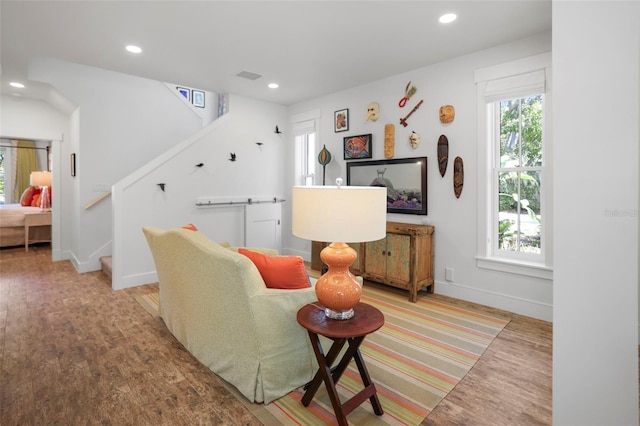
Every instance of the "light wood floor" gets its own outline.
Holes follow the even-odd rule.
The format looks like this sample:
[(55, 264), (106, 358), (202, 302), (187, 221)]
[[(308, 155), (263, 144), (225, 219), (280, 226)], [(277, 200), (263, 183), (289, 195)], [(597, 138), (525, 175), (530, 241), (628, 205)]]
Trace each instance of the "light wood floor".
[[(213, 373), (201, 365), (168, 333), (161, 320), (153, 318), (133, 299), (133, 295), (154, 291), (158, 286), (152, 285), (119, 291), (111, 291), (109, 279), (101, 272), (78, 274), (68, 261), (52, 262), (49, 246), (36, 246), (26, 254), (23, 248), (0, 249), (0, 425), (86, 424), (124, 425), (199, 424), (254, 425), (260, 424)], [(551, 354), (552, 328), (550, 323), (506, 313), (512, 320), (469, 373), (422, 424), (427, 425), (551, 425)], [(457, 301), (461, 305), (504, 315), (505, 312)], [(442, 296), (424, 294), (420, 297), (436, 297), (452, 301)]]

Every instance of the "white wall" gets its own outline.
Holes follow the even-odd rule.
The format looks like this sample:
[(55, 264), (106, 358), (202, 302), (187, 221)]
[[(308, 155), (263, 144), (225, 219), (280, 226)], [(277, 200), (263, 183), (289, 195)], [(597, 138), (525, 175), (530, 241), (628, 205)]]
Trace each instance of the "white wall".
[(62, 247), (80, 272), (100, 269), (99, 256), (111, 254), (112, 224), (111, 203), (108, 199), (87, 211), (82, 207), (110, 189), (113, 184), (164, 151), (202, 128), (202, 119), (172, 93), (163, 83), (133, 76), (47, 58), (34, 58), (29, 65), (30, 79), (50, 84), (79, 107), (72, 121), (75, 128), (70, 128), (73, 150), (62, 152), (62, 168), (68, 170), (70, 152), (76, 152), (76, 175), (71, 184), (75, 196), (72, 203), (63, 205), (61, 214), (71, 221), (72, 230), (63, 229), (62, 234), (71, 234), (72, 240), (68, 247)]
[(49, 140), (53, 139), (62, 140), (63, 134), (68, 133), (69, 121), (68, 115), (57, 110), (52, 106), (46, 102), (23, 97), (8, 95), (2, 95), (0, 98), (0, 136), (13, 138), (26, 137), (33, 139)]
[[(327, 167), (327, 182), (333, 182), (338, 175), (346, 179), (346, 167), (342, 152), (343, 136), (373, 133), (373, 160), (383, 159), (384, 124), (391, 123), (396, 127), (395, 158), (428, 156), (428, 216), (389, 214), (389, 220), (412, 223), (430, 222), (435, 228), (435, 292), (444, 294), (547, 320), (552, 318), (552, 281), (486, 270), (476, 267), (477, 165), (476, 102), (474, 73), (476, 69), (550, 51), (552, 35), (547, 33), (409, 72), (369, 84), (295, 105), (290, 108), (290, 116), (313, 110), (321, 110), (320, 148), (324, 143), (334, 159)], [(444, 178), (440, 176), (437, 163), (437, 140), (444, 133), (450, 142), (449, 168)], [(456, 155), (464, 159), (465, 184), (461, 197), (457, 200), (453, 192), (452, 163)], [(309, 256), (310, 243), (289, 235), (282, 241), (288, 252)], [(350, 118), (349, 131), (338, 133), (333, 132), (333, 112), (345, 108), (349, 108)], [(454, 105), (456, 114), (455, 120), (448, 124), (440, 123), (438, 115), (439, 107), (446, 104)], [(365, 122), (366, 109), (369, 102), (378, 102), (380, 106), (380, 119), (376, 122)], [(403, 109), (397, 105), (409, 80), (418, 90)], [(407, 121), (409, 125), (405, 128), (398, 123), (421, 98), (425, 102)], [(290, 145), (287, 166), (288, 187), (292, 186), (292, 138), (287, 138)], [(413, 130), (421, 136), (421, 144), (416, 150), (411, 148), (408, 138)], [(454, 268), (456, 281), (450, 283), (444, 280), (445, 268)], [(290, 229), (290, 212), (282, 229)]]
[[(266, 200), (283, 197), (284, 175), (280, 165), (286, 149), (280, 136), (274, 133), (276, 125), (286, 130), (286, 107), (232, 95), (230, 99), (230, 112), (114, 185), (113, 288), (123, 288), (157, 281), (154, 263), (141, 230), (142, 226), (154, 226), (167, 229), (193, 223), (200, 231), (216, 241), (227, 241), (236, 246), (244, 245), (244, 207), (240, 205), (216, 207), (195, 207), (196, 199), (217, 201)], [(236, 161), (229, 161), (231, 152), (236, 153)], [(158, 187), (158, 183), (166, 183), (164, 192)], [(195, 166), (203, 162), (202, 168)]]
[(555, 242), (553, 360), (553, 425), (638, 425), (638, 184), (639, 102), (640, 2), (577, 2), (553, 1), (554, 138)]

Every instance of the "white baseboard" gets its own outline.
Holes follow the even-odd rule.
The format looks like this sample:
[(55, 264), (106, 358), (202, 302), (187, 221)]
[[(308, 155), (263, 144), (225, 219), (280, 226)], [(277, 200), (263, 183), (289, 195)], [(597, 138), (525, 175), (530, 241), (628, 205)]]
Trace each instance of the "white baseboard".
[(122, 277), (122, 279), (116, 279), (114, 276), (112, 279), (112, 287), (114, 290), (118, 290), (140, 286), (153, 283), (158, 282), (158, 279), (156, 271), (151, 271), (153, 272), (149, 272), (138, 274)]
[(464, 285), (442, 281), (436, 281), (435, 286), (435, 293), (492, 307), (504, 310), (518, 314), (550, 322), (552, 322), (553, 316), (553, 306), (550, 304), (542, 303), (538, 301), (521, 298), (505, 294), (475, 288)]

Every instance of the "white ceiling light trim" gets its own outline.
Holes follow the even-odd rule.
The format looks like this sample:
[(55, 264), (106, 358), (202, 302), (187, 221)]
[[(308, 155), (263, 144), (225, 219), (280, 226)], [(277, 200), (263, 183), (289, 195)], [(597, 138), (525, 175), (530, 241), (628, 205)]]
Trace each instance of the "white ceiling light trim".
[(126, 49), (128, 52), (138, 54), (142, 52), (142, 50), (139, 46), (133, 45), (128, 45), (127, 44)]
[(453, 13), (446, 13), (448, 14), (444, 14), (439, 18), (439, 22), (445, 24), (450, 23), (456, 20), (457, 19), (457, 15)]
[(19, 82), (10, 82), (9, 85), (15, 88), (25, 88), (25, 85)]
[(269, 83), (268, 86), (270, 89), (275, 89), (279, 87), (279, 84), (277, 83)]

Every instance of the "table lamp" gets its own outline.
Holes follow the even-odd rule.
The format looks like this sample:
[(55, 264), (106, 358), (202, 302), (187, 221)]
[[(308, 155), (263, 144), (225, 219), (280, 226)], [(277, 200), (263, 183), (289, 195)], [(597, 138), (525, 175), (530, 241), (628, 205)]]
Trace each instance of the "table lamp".
[(41, 211), (46, 211), (51, 209), (50, 197), (48, 188), (51, 186), (52, 179), (51, 172), (45, 171), (35, 171), (30, 174), (30, 185), (36, 187), (42, 187), (41, 198), (40, 205)]
[(349, 270), (349, 266), (357, 259), (357, 252), (344, 242), (356, 243), (379, 240), (386, 236), (386, 201), (387, 189), (382, 187), (342, 186), (342, 179), (337, 179), (337, 186), (293, 186), (292, 209), (292, 231), (295, 236), (309, 240), (331, 242), (320, 254), (322, 260), (328, 267), (328, 271), (318, 279), (315, 288), (317, 298), (325, 308), (325, 315), (330, 318), (340, 320), (352, 318), (354, 314), (353, 308), (358, 304), (362, 293), (362, 285)]

